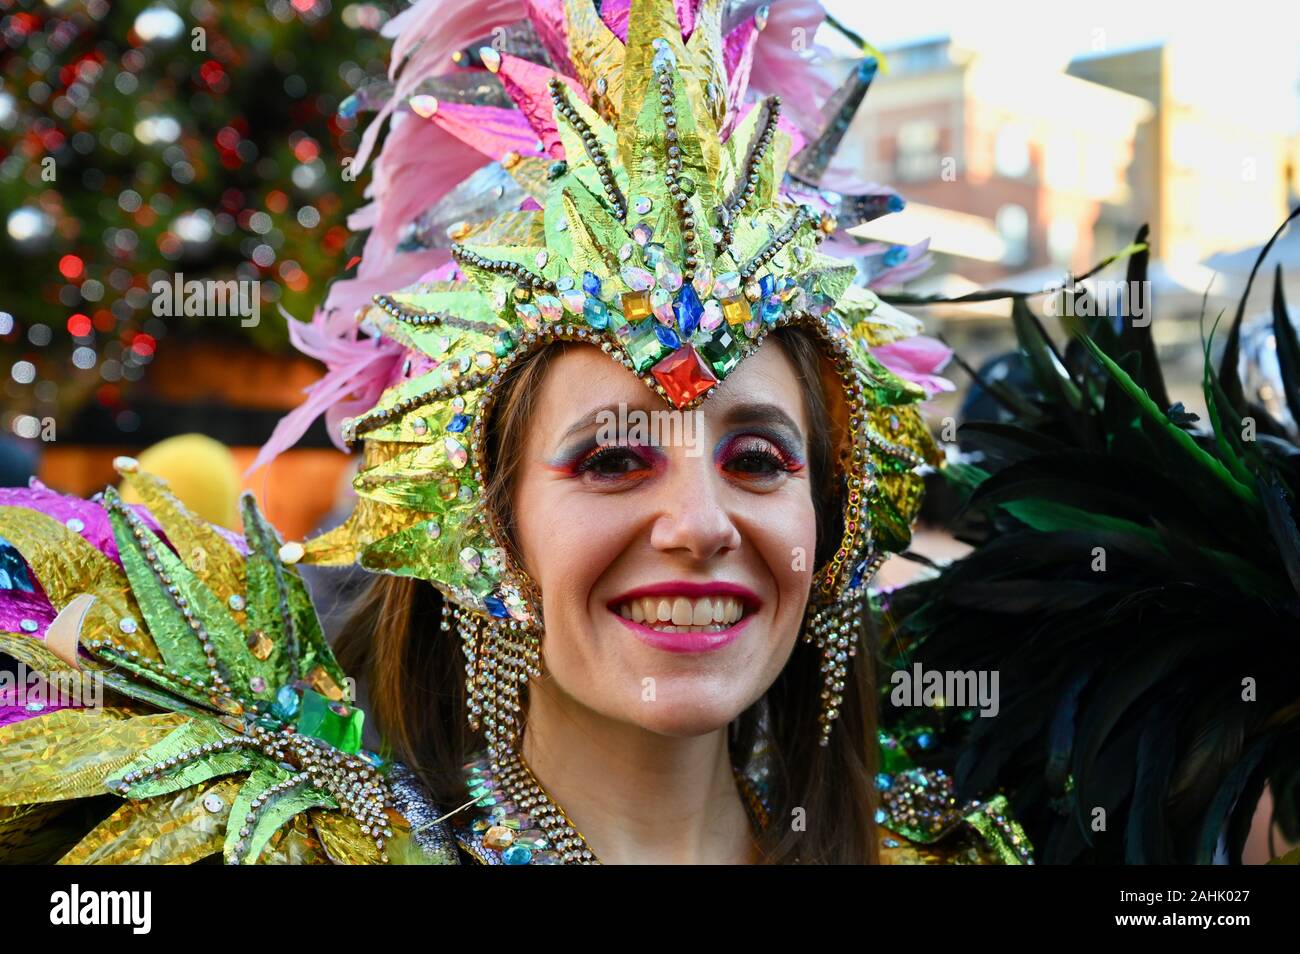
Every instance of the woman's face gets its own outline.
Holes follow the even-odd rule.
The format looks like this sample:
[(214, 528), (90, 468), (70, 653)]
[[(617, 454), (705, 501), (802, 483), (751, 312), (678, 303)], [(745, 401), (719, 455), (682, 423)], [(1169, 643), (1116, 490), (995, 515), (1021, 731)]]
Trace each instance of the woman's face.
[(514, 495), (517, 540), (527, 571), (542, 592), (544, 669), (553, 684), (578, 703), (608, 717), (671, 736), (699, 735), (724, 726), (761, 697), (777, 677), (793, 649), (809, 592), (815, 542), (815, 518), (808, 467), (808, 425), (801, 387), (785, 351), (771, 342), (744, 361), (695, 412), (673, 412), (632, 373), (592, 346), (574, 346), (552, 360), (539, 391)]

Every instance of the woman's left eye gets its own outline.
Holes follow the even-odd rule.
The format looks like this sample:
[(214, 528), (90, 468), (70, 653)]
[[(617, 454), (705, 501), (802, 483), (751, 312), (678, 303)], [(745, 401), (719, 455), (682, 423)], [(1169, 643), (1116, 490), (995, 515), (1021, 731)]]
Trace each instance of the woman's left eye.
[(722, 456), (722, 466), (726, 471), (748, 478), (760, 478), (771, 477), (799, 469), (797, 462), (792, 460), (782, 449), (768, 439), (752, 436), (746, 436), (733, 441), (726, 447)]

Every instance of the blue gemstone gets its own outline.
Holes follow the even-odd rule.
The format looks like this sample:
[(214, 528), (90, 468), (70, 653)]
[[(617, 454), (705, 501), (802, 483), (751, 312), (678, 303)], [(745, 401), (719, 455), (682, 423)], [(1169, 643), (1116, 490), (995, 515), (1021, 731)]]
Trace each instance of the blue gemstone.
[(655, 327), (656, 336), (663, 346), (670, 349), (675, 350), (681, 346), (681, 342), (677, 334), (670, 328), (664, 325), (657, 323)]
[(601, 281), (593, 272), (585, 271), (583, 278), (582, 286), (585, 293), (590, 296), (598, 296), (601, 288)]
[(679, 326), (683, 337), (689, 337), (696, 329), (703, 314), (703, 306), (696, 292), (691, 284), (684, 284), (678, 296), (675, 309)]
[(877, 809), (874, 817), (876, 824), (883, 824), (888, 820), (888, 816), (884, 809)]
[(502, 859), (506, 865), (524, 865), (530, 862), (532, 855), (531, 850), (520, 845), (513, 845), (502, 852)]
[(882, 257), (882, 262), (887, 266), (894, 266), (900, 264), (906, 260), (907, 254), (907, 247), (900, 245), (895, 245), (886, 251)]
[(761, 315), (762, 319), (765, 323), (772, 324), (781, 316), (783, 309), (781, 302), (776, 299), (769, 299), (763, 303), (761, 310)]
[(606, 305), (597, 298), (588, 297), (584, 306), (584, 316), (589, 324), (598, 331), (606, 328), (609, 321), (609, 311)]
[(849, 583), (849, 590), (856, 589), (860, 584), (869, 561), (864, 559), (856, 566)]
[(462, 414), (457, 414), (452, 417), (445, 430), (452, 432), (457, 433), (464, 431), (471, 419), (466, 415)]
[(886, 773), (879, 773), (876, 777), (876, 785), (879, 790), (887, 790), (892, 786), (893, 780), (892, 776)]
[(354, 93), (345, 98), (339, 105), (337, 109), (337, 113), (341, 118), (348, 119), (355, 118), (359, 111), (360, 105), (359, 97)]
[(933, 741), (932, 736), (928, 733), (922, 733), (915, 738), (915, 740), (918, 747), (922, 749), (926, 749), (930, 747)]
[(759, 279), (759, 285), (761, 298), (765, 299), (771, 295), (775, 289), (775, 280), (772, 275), (768, 274)]
[(269, 709), (273, 714), (282, 719), (292, 719), (296, 714), (300, 704), (299, 694), (290, 686), (282, 686), (277, 693), (275, 700)]
[(498, 618), (507, 618), (509, 613), (505, 604), (500, 598), (493, 596), (488, 596), (484, 598), (484, 602), (492, 616)]
[(902, 211), (906, 204), (902, 196), (895, 194), (889, 197), (888, 206), (890, 212), (898, 212)]
[(871, 82), (878, 69), (878, 61), (873, 57), (867, 57), (858, 64), (857, 71), (858, 77), (861, 82)]

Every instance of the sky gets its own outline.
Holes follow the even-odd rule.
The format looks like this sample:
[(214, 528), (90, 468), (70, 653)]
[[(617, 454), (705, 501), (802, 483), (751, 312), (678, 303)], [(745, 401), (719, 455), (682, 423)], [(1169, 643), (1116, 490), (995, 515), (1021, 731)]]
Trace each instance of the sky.
[(878, 48), (948, 34), (984, 52), (1006, 55), (1009, 66), (1031, 62), (1062, 65), (1074, 57), (1175, 41), (1206, 62), (1201, 95), (1230, 97), (1261, 122), (1291, 131), (1300, 129), (1300, 4), (1292, 0), (1234, 0), (1230, 3), (1164, 0), (998, 0), (896, 0), (892, 3), (871, 3), (860, 0), (822, 0), (834, 15)]

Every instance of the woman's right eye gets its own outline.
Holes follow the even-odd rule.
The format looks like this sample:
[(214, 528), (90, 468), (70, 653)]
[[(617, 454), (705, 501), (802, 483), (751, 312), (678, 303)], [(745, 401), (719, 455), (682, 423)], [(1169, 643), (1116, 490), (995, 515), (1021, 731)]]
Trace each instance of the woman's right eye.
[(591, 475), (596, 478), (615, 479), (636, 474), (649, 470), (649, 464), (630, 447), (620, 446), (603, 446), (594, 450), (581, 461), (576, 469), (579, 473)]

